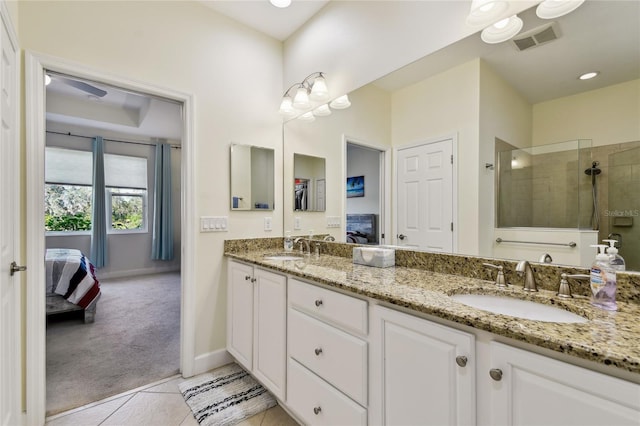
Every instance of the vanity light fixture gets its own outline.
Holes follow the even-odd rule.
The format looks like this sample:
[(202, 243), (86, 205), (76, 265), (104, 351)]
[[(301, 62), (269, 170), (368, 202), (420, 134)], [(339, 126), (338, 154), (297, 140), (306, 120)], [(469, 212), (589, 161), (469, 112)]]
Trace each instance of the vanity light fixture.
[(272, 5), (279, 8), (285, 8), (291, 5), (292, 1), (293, 0), (269, 0)]
[(594, 78), (599, 75), (599, 72), (595, 71), (591, 72), (588, 72), (583, 74), (578, 77), (581, 80), (588, 80)]
[(298, 117), (299, 120), (307, 122), (311, 122), (315, 120), (315, 118), (314, 114), (310, 111), (303, 114)]
[(494, 44), (506, 41), (510, 39), (520, 32), (523, 26), (523, 21), (516, 15), (511, 16), (511, 17), (503, 19), (484, 29), (481, 34), (481, 38), (485, 43)]
[(330, 102), (329, 106), (334, 109), (345, 109), (351, 106), (349, 99), (347, 94), (341, 96)]
[(481, 26), (485, 26), (495, 21), (503, 13), (508, 9), (508, 2), (500, 0), (472, 0), (471, 5), (470, 12), (466, 19), (467, 25), (479, 27)]
[[(329, 100), (329, 93), (323, 72), (315, 72), (305, 78), (301, 83), (297, 83), (288, 88), (285, 92), (282, 99), (280, 107), (280, 113), (286, 117), (291, 117), (298, 113), (308, 110), (312, 107), (311, 101), (318, 102), (325, 102)], [(295, 95), (292, 99), (291, 93), (295, 88)]]
[(543, 19), (553, 19), (568, 14), (576, 9), (584, 3), (584, 0), (545, 0), (537, 6), (536, 11), (537, 16)]
[(313, 115), (318, 116), (327, 116), (331, 114), (331, 110), (327, 104), (323, 104), (313, 110)]

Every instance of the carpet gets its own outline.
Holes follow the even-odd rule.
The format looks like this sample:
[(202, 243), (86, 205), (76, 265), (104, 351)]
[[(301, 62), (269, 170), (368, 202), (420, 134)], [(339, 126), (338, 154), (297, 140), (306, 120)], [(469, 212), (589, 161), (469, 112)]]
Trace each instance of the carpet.
[(199, 424), (205, 426), (231, 426), (272, 407), (277, 404), (274, 396), (270, 393), (237, 364), (233, 363), (215, 370), (211, 373), (207, 373), (182, 383), (178, 386), (187, 404), (191, 409)]
[(102, 296), (98, 304), (94, 323), (84, 324), (81, 311), (47, 317), (46, 346), (46, 415), (48, 416), (93, 402), (169, 377), (179, 372), (180, 346), (180, 274), (176, 272), (115, 279), (105, 279), (100, 281)]

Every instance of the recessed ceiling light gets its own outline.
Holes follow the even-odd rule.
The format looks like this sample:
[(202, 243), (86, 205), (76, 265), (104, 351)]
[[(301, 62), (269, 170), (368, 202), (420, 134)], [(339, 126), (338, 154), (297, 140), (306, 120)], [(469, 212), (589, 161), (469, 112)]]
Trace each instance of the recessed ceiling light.
[(588, 72), (579, 76), (579, 79), (582, 80), (588, 80), (593, 78), (600, 74), (598, 73), (600, 72)]
[(279, 8), (285, 8), (291, 5), (292, 1), (293, 0), (269, 0), (272, 5)]

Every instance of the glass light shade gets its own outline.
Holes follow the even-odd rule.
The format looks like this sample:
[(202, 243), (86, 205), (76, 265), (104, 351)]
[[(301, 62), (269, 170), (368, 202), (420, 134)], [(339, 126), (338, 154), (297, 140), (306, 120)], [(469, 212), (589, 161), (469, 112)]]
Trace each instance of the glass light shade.
[(508, 4), (506, 1), (498, 0), (472, 0), (470, 12), (466, 19), (467, 25), (476, 27), (485, 26), (492, 22), (508, 9)]
[(588, 80), (594, 78), (599, 75), (599, 72), (595, 71), (593, 72), (588, 72), (581, 75), (579, 77), (580, 80)]
[(270, 3), (274, 6), (280, 8), (285, 8), (291, 5), (292, 1), (293, 0), (270, 0)]
[(280, 114), (286, 117), (291, 117), (297, 113), (293, 107), (292, 99), (288, 96), (284, 96), (282, 100), (279, 111)]
[(510, 39), (520, 32), (523, 26), (523, 21), (515, 15), (500, 21), (484, 29), (481, 34), (481, 38), (485, 43), (494, 44), (506, 41)]
[(539, 4), (536, 10), (537, 16), (543, 19), (553, 19), (567, 14), (578, 8), (585, 0), (546, 0)]
[(302, 121), (311, 122), (315, 120), (315, 117), (311, 111), (308, 112), (303, 114), (298, 117), (298, 119)]
[(351, 106), (351, 104), (349, 100), (348, 95), (342, 95), (334, 100), (329, 104), (331, 108), (336, 109), (343, 109), (347, 108)]
[(310, 108), (309, 95), (307, 89), (303, 87), (299, 87), (293, 100), (293, 107), (299, 109), (306, 109)]
[(309, 98), (314, 101), (323, 102), (329, 100), (329, 94), (326, 82), (323, 76), (316, 77), (312, 86), (311, 91)]
[(46, 73), (44, 77), (45, 85), (46, 86), (48, 86), (51, 82), (51, 77), (47, 74)]
[(318, 116), (327, 116), (331, 114), (331, 110), (327, 104), (324, 104), (320, 106), (313, 110), (313, 115)]

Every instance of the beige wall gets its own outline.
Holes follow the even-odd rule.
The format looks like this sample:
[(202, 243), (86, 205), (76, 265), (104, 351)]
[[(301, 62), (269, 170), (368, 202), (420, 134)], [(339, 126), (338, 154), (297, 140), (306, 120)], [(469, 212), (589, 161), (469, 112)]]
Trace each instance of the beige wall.
[(478, 199), (479, 147), (478, 142), (479, 120), (479, 60), (472, 60), (428, 79), (394, 92), (392, 96), (392, 138), (394, 147), (398, 148), (405, 145), (445, 136), (457, 135), (458, 141), (457, 149), (458, 187), (458, 213), (456, 222), (458, 227), (458, 252), (468, 254), (478, 254)]
[[(195, 217), (188, 217), (186, 221), (197, 221), (200, 215), (229, 215), (229, 233), (196, 234), (195, 282), (196, 318), (196, 355), (203, 355), (225, 347), (226, 271), (223, 261), (223, 239), (281, 234), (281, 190), (276, 193), (277, 210), (273, 212), (273, 233), (263, 232), (263, 213), (229, 212), (229, 145), (231, 141), (276, 148), (276, 159), (281, 158), (281, 120), (277, 113), (282, 85), (282, 47), (281, 43), (238, 24), (196, 2), (137, 1), (117, 2), (92, 2), (23, 1), (18, 4), (20, 48), (46, 54), (124, 78), (194, 95), (195, 101)], [(276, 183), (281, 181), (281, 165), (278, 161)]]
[(541, 145), (577, 139), (591, 139), (596, 146), (635, 141), (640, 140), (640, 79), (638, 79), (575, 95), (536, 104), (533, 107), (533, 146)]

